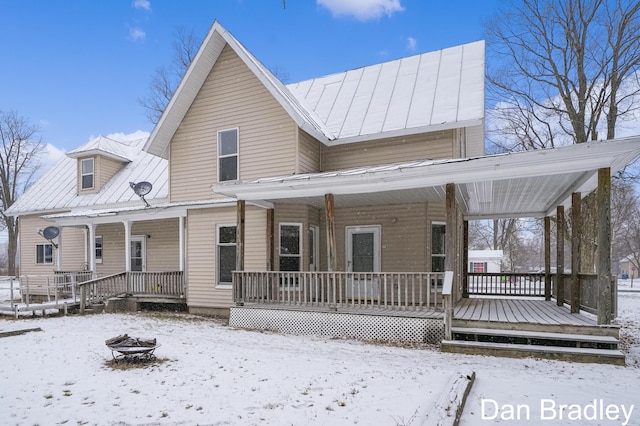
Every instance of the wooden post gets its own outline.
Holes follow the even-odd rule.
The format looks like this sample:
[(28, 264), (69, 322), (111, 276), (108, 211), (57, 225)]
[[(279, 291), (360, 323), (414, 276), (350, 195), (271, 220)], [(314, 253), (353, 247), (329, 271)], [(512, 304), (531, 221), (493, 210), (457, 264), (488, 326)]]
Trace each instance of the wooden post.
[(598, 284), (598, 307), (597, 320), (598, 324), (610, 324), (612, 319), (611, 275), (611, 222), (610, 218), (611, 186), (610, 168), (603, 168), (598, 170), (598, 180), (597, 197), (598, 215), (597, 219), (598, 227), (598, 258), (597, 262)]
[(463, 220), (463, 249), (462, 253), (463, 259), (462, 265), (463, 271), (462, 283), (463, 287), (462, 292), (462, 298), (469, 298), (468, 287), (468, 259), (469, 237), (469, 225), (467, 220)]
[(580, 270), (580, 244), (582, 232), (581, 207), (581, 194), (576, 192), (572, 194), (572, 209), (571, 213), (572, 221), (571, 250), (571, 293), (570, 297), (571, 313), (580, 313), (580, 283), (578, 274)]
[(555, 288), (557, 306), (563, 306), (564, 302), (564, 284), (563, 280), (564, 270), (564, 229), (565, 225), (564, 214), (564, 206), (557, 206), (557, 237), (556, 275), (556, 290)]
[[(237, 205), (236, 241), (236, 272), (244, 272), (244, 258), (245, 236), (245, 200), (238, 200)], [(242, 306), (244, 303), (244, 298), (243, 279), (236, 281), (234, 278), (233, 287), (234, 287), (233, 291), (236, 296), (236, 300), (235, 301), (238, 306)]]
[(545, 300), (547, 301), (551, 300), (551, 276), (550, 272), (551, 264), (551, 219), (548, 215), (544, 219), (544, 254), (545, 286)]
[(325, 205), (327, 225), (327, 239), (328, 261), (328, 271), (331, 272), (336, 271), (337, 267), (336, 251), (335, 230), (334, 203), (334, 199), (333, 194), (325, 194)]
[(274, 271), (274, 236), (275, 226), (274, 213), (274, 209), (268, 209), (266, 213), (266, 235), (267, 253), (266, 266), (268, 271)]
[(80, 285), (80, 314), (84, 314), (85, 312), (86, 304), (87, 290), (86, 285), (82, 285), (81, 287)]
[(445, 271), (453, 271), (453, 280), (452, 303), (455, 303), (459, 299), (460, 295), (458, 288), (457, 272), (455, 267), (456, 265), (456, 224), (457, 220), (456, 201), (456, 186), (452, 183), (448, 183), (446, 186), (445, 212), (446, 216), (445, 243)]

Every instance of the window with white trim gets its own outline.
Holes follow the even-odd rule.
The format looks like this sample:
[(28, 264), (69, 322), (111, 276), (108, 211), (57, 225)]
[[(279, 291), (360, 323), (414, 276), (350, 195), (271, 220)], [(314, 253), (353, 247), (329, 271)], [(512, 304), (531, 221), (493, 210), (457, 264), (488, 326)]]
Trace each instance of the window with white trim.
[(444, 272), (445, 268), (445, 245), (446, 225), (442, 223), (433, 222), (431, 228), (431, 272)]
[(469, 265), (469, 272), (476, 273), (483, 273), (487, 272), (487, 262), (470, 262)]
[(103, 240), (102, 236), (96, 236), (95, 239), (95, 259), (96, 263), (102, 263), (103, 253)]
[(301, 271), (302, 239), (302, 224), (298, 223), (281, 223), (279, 226), (280, 235), (279, 266), (279, 271)]
[(238, 164), (239, 166), (238, 145), (238, 129), (231, 129), (229, 130), (219, 131), (217, 135), (218, 137), (218, 178), (220, 182), (238, 180), (239, 173)]
[(94, 174), (95, 176), (94, 169), (94, 158), (88, 158), (80, 160), (81, 174), (81, 189), (94, 189)]
[(53, 245), (49, 243), (47, 244), (36, 244), (36, 264), (53, 264)]
[(237, 245), (236, 240), (236, 225), (219, 225), (217, 228), (217, 255), (218, 275), (217, 285), (232, 285), (232, 273), (236, 268)]

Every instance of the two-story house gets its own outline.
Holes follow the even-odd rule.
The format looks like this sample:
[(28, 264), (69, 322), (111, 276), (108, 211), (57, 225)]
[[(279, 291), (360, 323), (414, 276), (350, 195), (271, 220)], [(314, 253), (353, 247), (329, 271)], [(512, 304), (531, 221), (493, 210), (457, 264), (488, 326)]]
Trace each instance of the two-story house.
[[(190, 312), (231, 315), (235, 325), (287, 330), (282, 324), (296, 324), (291, 331), (320, 332), (319, 323), (354, 337), (380, 338), (370, 330), (384, 328), (383, 337), (417, 333), (419, 341), (442, 338), (443, 292), (454, 303), (466, 295), (466, 221), (492, 217), (551, 216), (558, 206), (571, 206), (572, 193), (588, 193), (605, 180), (597, 174), (604, 169), (614, 172), (640, 155), (638, 139), (497, 156), (484, 156), (484, 42), (476, 42), (284, 85), (223, 27), (215, 22), (148, 140), (124, 143), (98, 138), (73, 151), (38, 182), (8, 212), (20, 218), (21, 274), (86, 269), (100, 276), (139, 273), (138, 288), (161, 288), (163, 272), (184, 283), (184, 295)], [(60, 229), (54, 246), (37, 232), (50, 224)], [(129, 183), (151, 182), (152, 190), (141, 200)], [(343, 331), (354, 323), (359, 331)], [(363, 321), (362, 308), (372, 315)], [(345, 321), (334, 318), (341, 312)]]

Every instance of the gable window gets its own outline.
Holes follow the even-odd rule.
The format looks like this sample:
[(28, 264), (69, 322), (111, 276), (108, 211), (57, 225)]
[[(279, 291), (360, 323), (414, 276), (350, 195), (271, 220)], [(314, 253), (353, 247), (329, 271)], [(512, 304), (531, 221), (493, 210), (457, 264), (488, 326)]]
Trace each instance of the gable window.
[(96, 236), (95, 239), (95, 259), (96, 263), (102, 263), (103, 251), (103, 240), (102, 236)]
[(94, 158), (81, 159), (81, 189), (92, 189), (94, 186)]
[(431, 255), (431, 272), (444, 272), (445, 268), (445, 237), (446, 225), (441, 223), (432, 223), (431, 232), (431, 238), (432, 242), (431, 247), (432, 254)]
[(236, 225), (222, 225), (217, 227), (217, 249), (218, 281), (218, 285), (232, 285), (232, 273), (236, 268), (236, 256), (237, 252), (236, 235)]
[(53, 264), (53, 244), (36, 244), (36, 264)]
[(232, 130), (218, 131), (218, 176), (220, 182), (238, 180), (238, 129), (230, 129)]
[(301, 271), (301, 261), (302, 245), (301, 236), (302, 224), (288, 224), (282, 223), (280, 226), (280, 240), (279, 263), (279, 271)]

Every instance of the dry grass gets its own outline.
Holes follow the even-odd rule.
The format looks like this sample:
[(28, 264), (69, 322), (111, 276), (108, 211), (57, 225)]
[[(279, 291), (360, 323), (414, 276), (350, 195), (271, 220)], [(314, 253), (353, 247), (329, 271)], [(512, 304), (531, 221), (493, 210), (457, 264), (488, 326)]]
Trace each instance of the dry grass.
[(154, 356), (144, 355), (146, 356), (126, 356), (110, 359), (105, 361), (106, 366), (114, 370), (127, 370), (143, 368), (155, 367), (168, 361), (171, 361), (167, 358), (158, 358)]

